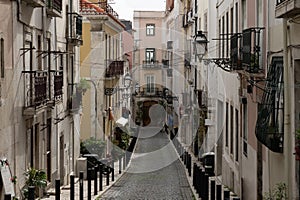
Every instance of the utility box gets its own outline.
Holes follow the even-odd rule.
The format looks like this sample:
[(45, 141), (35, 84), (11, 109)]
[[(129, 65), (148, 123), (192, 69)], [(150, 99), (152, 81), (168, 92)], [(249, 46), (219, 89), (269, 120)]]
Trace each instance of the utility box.
[(87, 158), (81, 157), (77, 159), (76, 176), (79, 177), (80, 170), (81, 171), (85, 172), (84, 173), (84, 179), (88, 178), (87, 177)]
[(214, 161), (215, 153), (213, 152), (210, 152), (202, 154), (202, 159), (205, 170), (205, 174), (210, 175), (208, 176), (213, 176), (214, 174)]

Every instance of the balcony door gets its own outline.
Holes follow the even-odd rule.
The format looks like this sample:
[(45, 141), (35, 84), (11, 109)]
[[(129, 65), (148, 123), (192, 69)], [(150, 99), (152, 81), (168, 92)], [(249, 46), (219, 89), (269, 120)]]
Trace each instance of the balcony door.
[(154, 63), (155, 61), (155, 49), (153, 48), (146, 48), (146, 52), (144, 53), (146, 53), (145, 58), (146, 56), (146, 62), (149, 63)]

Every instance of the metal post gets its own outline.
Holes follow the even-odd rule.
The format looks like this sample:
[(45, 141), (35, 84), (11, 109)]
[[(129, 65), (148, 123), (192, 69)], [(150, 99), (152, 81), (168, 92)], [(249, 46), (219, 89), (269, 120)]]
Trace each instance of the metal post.
[(83, 190), (83, 182), (84, 172), (82, 171), (80, 171), (79, 178), (79, 199), (82, 200), (83, 200), (84, 193)]
[(103, 164), (101, 164), (99, 170), (100, 168), (100, 173), (99, 177), (100, 175), (99, 180), (99, 188), (101, 192), (103, 189)]
[(122, 158), (119, 158), (119, 174), (121, 174), (122, 160)]
[(28, 189), (28, 200), (34, 200), (35, 198), (35, 186), (29, 186)]
[(195, 162), (193, 165), (193, 176), (192, 181), (194, 188), (196, 185), (196, 171), (197, 169), (196, 168), (197, 166)]
[(230, 191), (226, 190), (224, 192), (223, 198), (224, 196), (224, 200), (230, 200)]
[(189, 155), (188, 153), (188, 173), (190, 177), (191, 175), (191, 163), (192, 165), (191, 161), (192, 163), (191, 157), (190, 153)]
[(56, 179), (55, 182), (55, 198), (56, 200), (60, 200), (60, 179)]
[(123, 157), (123, 170), (125, 170), (126, 166), (126, 157), (125, 159), (126, 155), (126, 152)]
[(88, 195), (88, 200), (91, 200), (91, 175), (92, 169), (90, 168), (88, 168), (87, 172), (88, 186), (88, 191), (87, 189)]
[(111, 171), (112, 175), (112, 183), (114, 180), (114, 161), (112, 160), (111, 166), (111, 170), (112, 172)]
[(209, 176), (204, 173), (203, 175), (203, 179), (204, 189), (203, 187), (204, 191), (204, 195), (203, 193), (204, 198), (202, 199), (207, 199), (208, 200), (208, 198), (209, 194), (208, 196), (209, 188)]
[(211, 180), (210, 185), (210, 198), (211, 200), (215, 200), (215, 180)]
[(216, 188), (216, 200), (221, 200), (222, 192), (222, 185), (217, 185)]
[(75, 181), (75, 176), (74, 175), (70, 175), (70, 200), (75, 200), (75, 184), (74, 186), (75, 182), (74, 179)]
[(106, 184), (108, 187), (109, 183), (109, 169), (110, 171), (109, 167), (110, 168), (108, 164), (106, 167)]
[(11, 200), (11, 194), (5, 194), (4, 200)]
[(97, 184), (98, 182), (97, 181), (98, 175), (99, 167), (97, 164), (94, 169), (94, 195), (95, 195), (99, 194), (97, 192), (98, 187)]

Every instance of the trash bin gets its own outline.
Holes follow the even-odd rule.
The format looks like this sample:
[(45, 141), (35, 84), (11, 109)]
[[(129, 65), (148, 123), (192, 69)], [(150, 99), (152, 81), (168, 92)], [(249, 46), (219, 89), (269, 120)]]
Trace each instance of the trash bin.
[(205, 175), (206, 174), (210, 176), (213, 176), (214, 174), (214, 161), (215, 153), (213, 152), (210, 152), (202, 154), (202, 159), (205, 171)]
[[(98, 166), (99, 160), (99, 156), (96, 154), (84, 154), (83, 157), (87, 159), (87, 166), (86, 171), (89, 168), (94, 168), (97, 164)], [(91, 173), (91, 178), (94, 179), (94, 173)]]

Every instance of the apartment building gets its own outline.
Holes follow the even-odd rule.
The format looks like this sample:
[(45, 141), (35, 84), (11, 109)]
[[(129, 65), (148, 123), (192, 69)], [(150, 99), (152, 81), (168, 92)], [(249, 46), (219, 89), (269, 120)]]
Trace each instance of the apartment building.
[[(163, 25), (164, 11), (134, 11), (133, 19), (135, 50), (134, 48), (133, 78), (134, 82), (138, 89), (137, 94), (134, 99), (135, 104), (132, 106), (135, 106), (134, 114), (136, 122), (139, 125), (146, 126), (150, 124), (151, 120), (149, 114), (149, 108), (153, 105), (165, 100), (162, 98), (166, 88), (168, 88), (166, 79), (169, 75), (167, 73), (167, 65), (163, 61), (166, 50), (163, 46)], [(135, 112), (142, 112), (139, 114)], [(139, 110), (143, 108), (143, 111)]]
[(0, 17), (1, 21), (0, 31), (1, 43), (1, 73), (0, 90), (1, 102), (0, 111), (1, 115), (0, 132), (0, 139), (1, 173), (4, 177), (7, 171), (9, 176), (15, 176), (19, 179), (15, 186), (9, 180), (3, 179), (0, 185), (1, 200), (4, 194), (10, 193), (16, 197), (21, 197), (24, 184), (24, 173), (28, 167), (45, 170), (47, 177), (47, 183), (50, 188), (56, 179), (60, 179), (62, 184), (68, 184), (68, 175), (74, 171), (76, 166), (75, 162), (79, 154), (79, 116), (72, 105), (73, 86), (79, 79), (79, 47), (82, 43), (81, 32), (81, 17), (79, 13), (79, 1), (70, 1), (54, 0), (47, 1), (26, 0), (22, 1), (0, 1), (1, 7)]
[(121, 117), (121, 108), (120, 100), (121, 100), (119, 88), (122, 84), (122, 79), (120, 79), (124, 73), (124, 68), (126, 60), (123, 54), (122, 43), (122, 33), (125, 27), (123, 23), (119, 20), (118, 15), (110, 6), (107, 1), (82, 1), (80, 10), (83, 17), (83, 37), (85, 42), (81, 49), (81, 77), (87, 80), (91, 84), (91, 88), (83, 97), (83, 112), (81, 127), (84, 132), (81, 136), (81, 141), (91, 137), (99, 139), (104, 139), (110, 134), (107, 126), (110, 126), (113, 121), (109, 122), (108, 113), (109, 113), (108, 109), (111, 108), (111, 112), (113, 112), (115, 120)]

